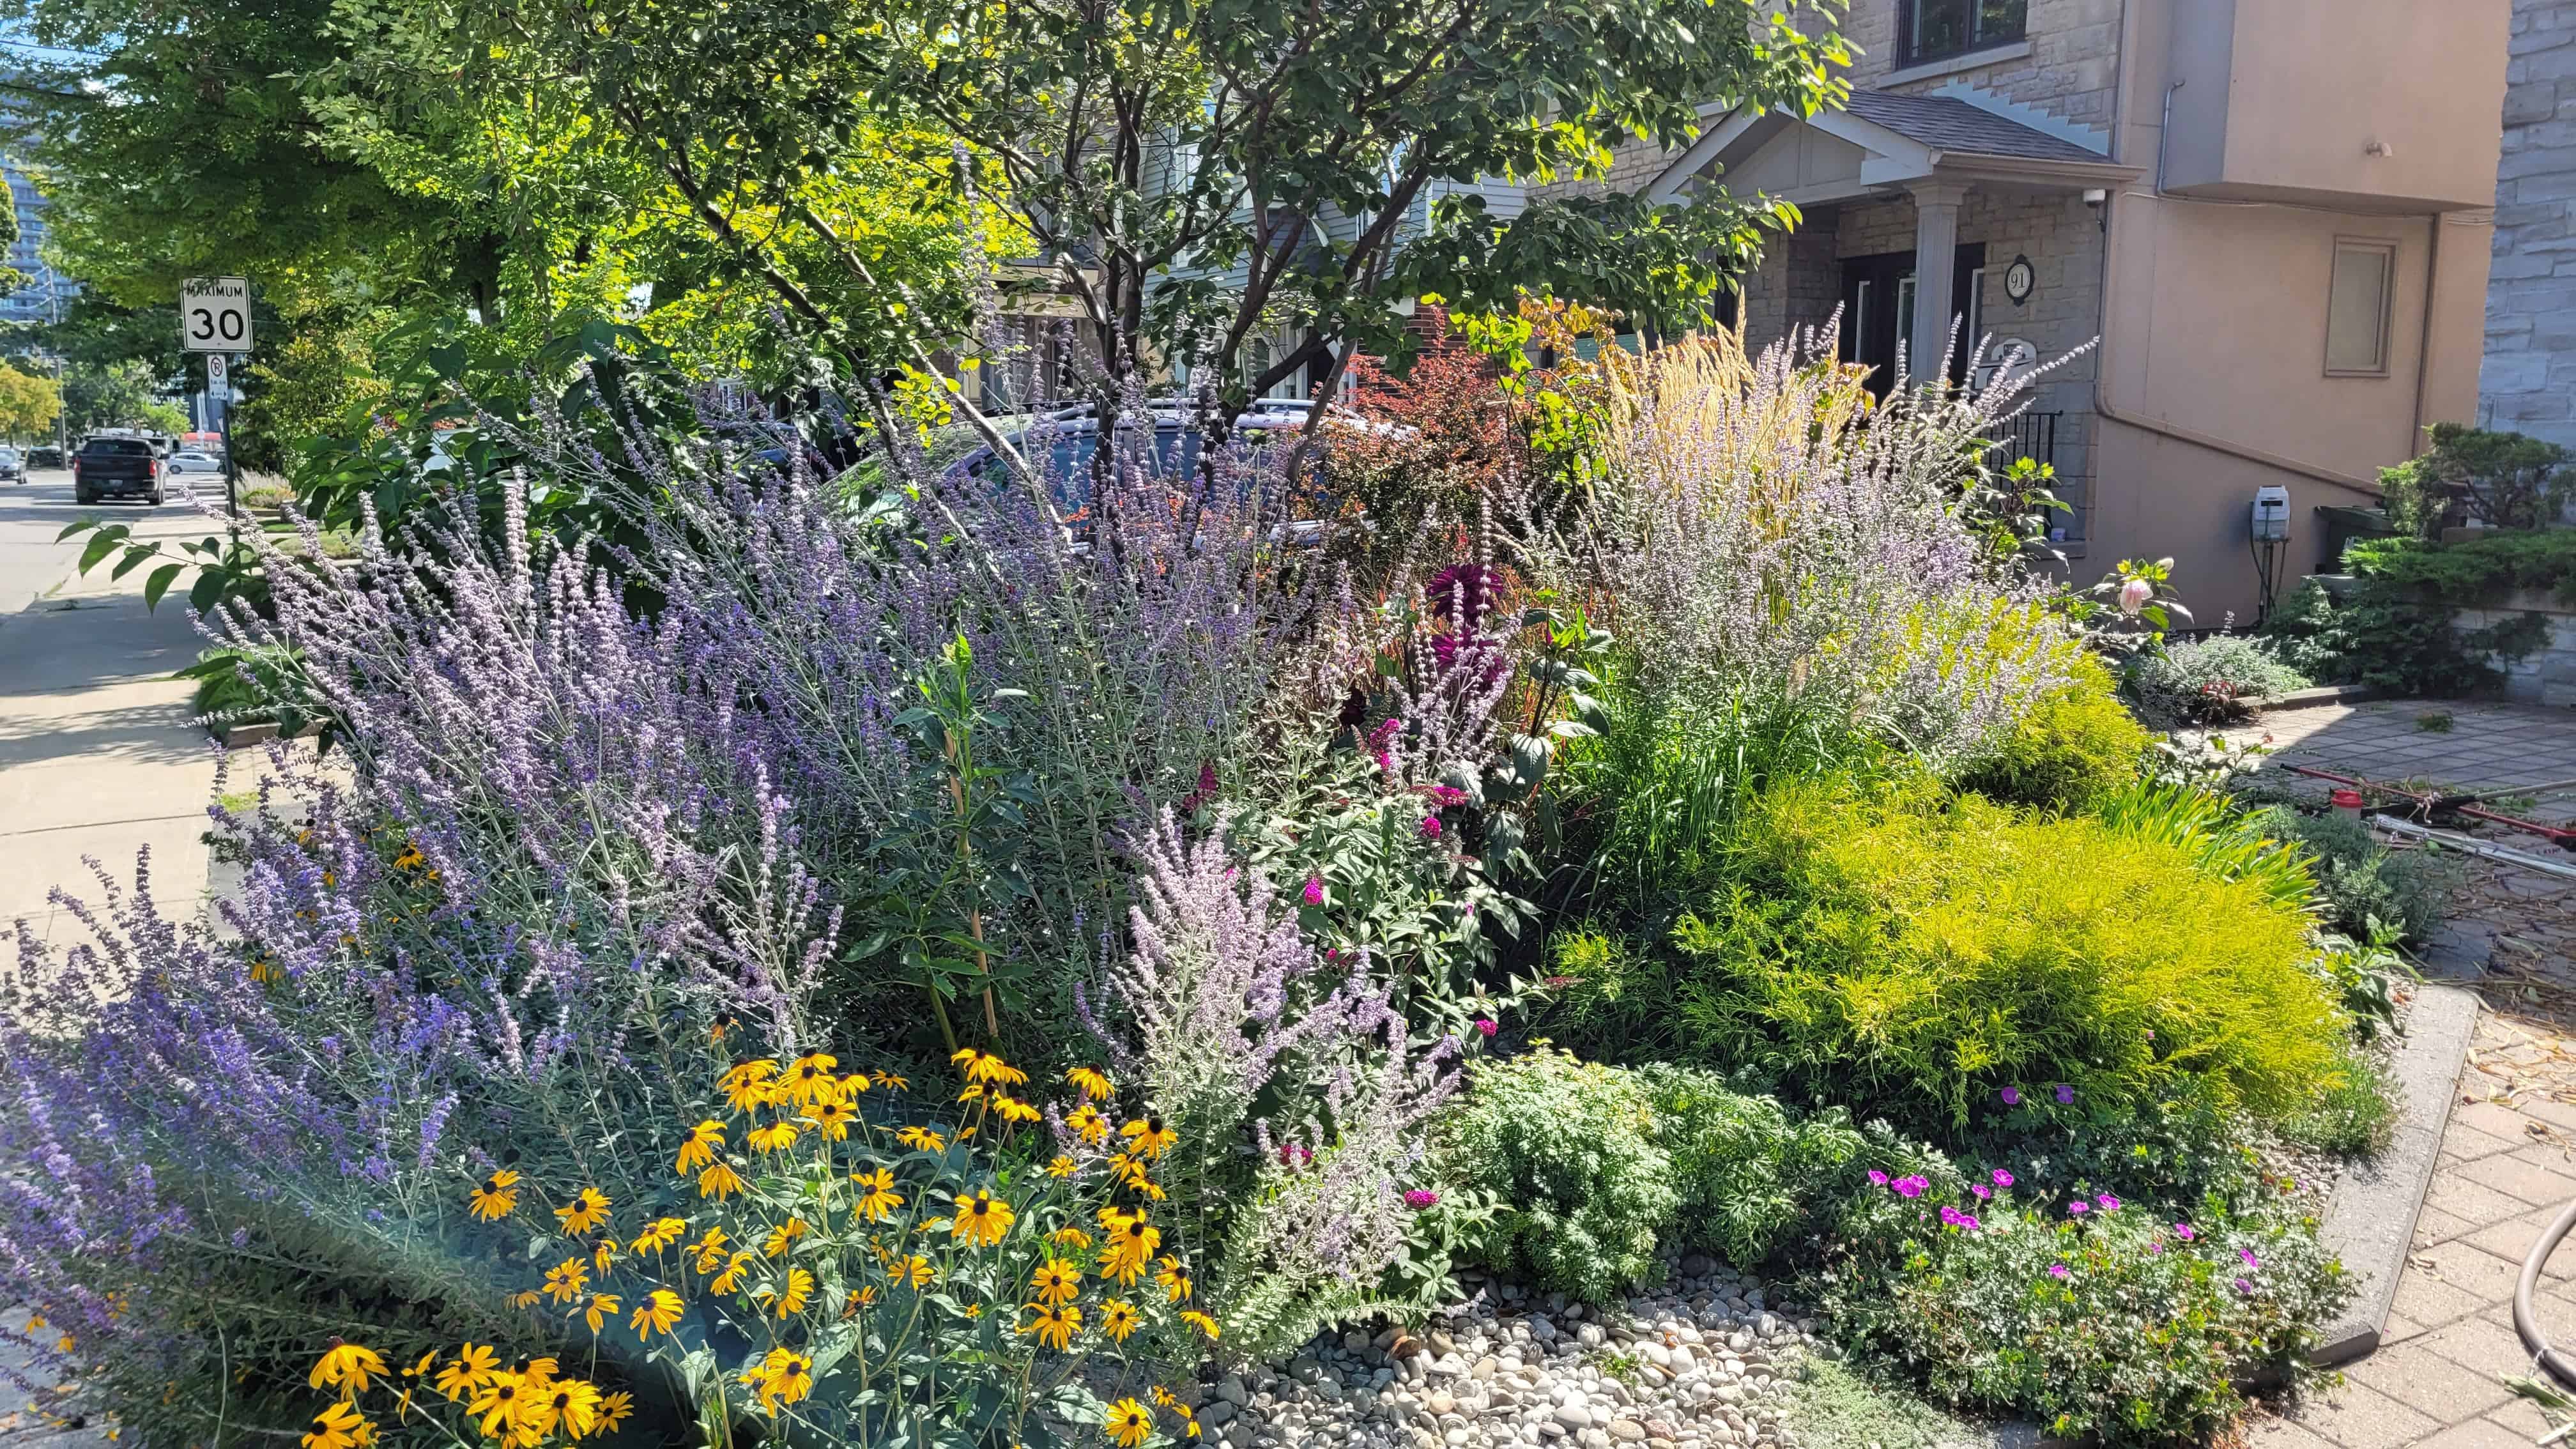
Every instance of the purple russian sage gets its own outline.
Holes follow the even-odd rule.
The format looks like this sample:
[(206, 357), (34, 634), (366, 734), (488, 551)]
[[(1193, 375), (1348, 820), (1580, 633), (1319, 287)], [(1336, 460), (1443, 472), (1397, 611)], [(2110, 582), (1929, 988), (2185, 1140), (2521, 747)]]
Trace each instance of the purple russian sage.
[(218, 854), (239, 878), (211, 918), (165, 911), (143, 861), (129, 890), (101, 869), (95, 904), (56, 891), (87, 939), (51, 947), (22, 926), (0, 1016), (0, 1071), (18, 1110), (0, 1114), (0, 1281), (73, 1338), (70, 1354), (40, 1344), (38, 1372), (153, 1372), (214, 1357), (197, 1295), (214, 1283), (267, 1284), (294, 1264), (409, 1299), (496, 1315), (514, 1269), (471, 1245), (463, 1189), (506, 1159), (537, 1181), (640, 1182), (683, 1126), (680, 1103), (726, 1064), (706, 1025), (722, 1013), (748, 1023), (733, 1045), (785, 1048), (811, 1037), (805, 1003), (834, 944), (834, 918), (798, 853), (793, 813), (757, 740), (732, 727), (730, 701), (695, 668), (682, 631), (628, 614), (614, 584), (571, 553), (528, 540), (514, 487), (496, 539), (434, 503), (413, 549), (397, 556), (371, 524), (354, 559), (329, 558), (309, 527), (299, 556), (268, 551), (277, 621), (238, 616), (218, 626), (230, 643), (300, 646), (307, 686), (350, 724), (344, 752), (321, 761), (274, 746), (252, 799), (210, 807)]
[(1141, 877), (1131, 922), (1132, 953), (1111, 972), (1109, 989), (1124, 1029), (1104, 1025), (1084, 1002), (1083, 1018), (1162, 1119), (1181, 1133), (1174, 1190), (1200, 1199), (1186, 1208), (1225, 1213), (1227, 1245), (1209, 1286), (1229, 1333), (1255, 1353), (1288, 1344), (1372, 1293), (1403, 1250), (1406, 1174), (1421, 1160), (1423, 1120), (1457, 1089), (1454, 1038), (1417, 1054), (1385, 981), (1364, 954), (1323, 967), (1267, 877), (1229, 855), (1220, 838), (1188, 842), (1167, 814), (1156, 830), (1131, 847)]

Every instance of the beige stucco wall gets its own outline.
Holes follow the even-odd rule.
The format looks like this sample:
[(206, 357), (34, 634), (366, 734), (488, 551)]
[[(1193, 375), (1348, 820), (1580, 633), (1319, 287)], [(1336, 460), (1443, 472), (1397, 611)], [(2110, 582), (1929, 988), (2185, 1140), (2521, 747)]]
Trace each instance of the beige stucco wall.
[[(2486, 206), (2493, 195), (2510, 0), (2172, 0), (2167, 69), (2154, 98), (2157, 114), (2164, 112), (2163, 86), (2172, 85), (2172, 130), (2163, 143), (2166, 188), (2206, 196), (2323, 202), (2340, 207), (2377, 205), (2400, 211)], [(2499, 105), (2462, 104), (2469, 97), (2494, 97)]]
[[(2066, 414), (2059, 454), (2089, 507), (2077, 576), (2088, 580), (2121, 556), (2177, 557), (2182, 591), (2210, 624), (2231, 611), (2250, 619), (2257, 594), (2245, 533), (2245, 506), (2261, 483), (2290, 488), (2296, 536), (2286, 557), (2293, 580), (2317, 564), (2314, 504), (2370, 501), (2376, 470), (2411, 455), (2424, 422), (2474, 419), (2489, 234), (2482, 208), (2491, 196), (2508, 0), (2260, 0), (2131, 0), (2030, 0), (2028, 41), (1934, 67), (1894, 67), (1895, 0), (1856, 0), (1843, 26), (1861, 51), (1852, 84), (1920, 93), (1965, 84), (2080, 132), (2089, 128), (2141, 177), (2110, 198), (2115, 237), (2106, 277), (2101, 234), (2077, 196), (1976, 188), (1962, 212), (1960, 241), (1988, 241), (1987, 330), (2028, 336), (2050, 356), (2101, 332), (2103, 347), (2048, 383), (2039, 405)], [(1831, 310), (1836, 258), (1911, 247), (1911, 203), (1898, 199), (1819, 208), (1805, 231), (1772, 247), (1747, 287), (1747, 329), (1758, 342)], [(2383, 238), (2397, 245), (2386, 376), (2327, 379), (2323, 355), (2328, 275), (2336, 236)], [(2226, 102), (2202, 131), (2218, 180), (2271, 188), (2263, 200), (2154, 194), (2164, 88), (2178, 74), (2176, 145), (2197, 116), (2181, 102), (2195, 87)], [(2025, 250), (2040, 270), (2039, 312), (2016, 317), (2000, 294), (2001, 263)], [(1652, 147), (1620, 150), (1610, 187), (1641, 188), (1667, 164)], [(2151, 427), (2094, 417), (2096, 366), (2111, 409)], [(2225, 12), (2217, 59), (2200, 42), (2213, 5)], [(1799, 175), (1833, 158), (1822, 148), (1800, 156)], [(2388, 141), (2389, 156), (2366, 155), (2370, 139)]]
[[(2292, 496), (2291, 579), (2317, 564), (2315, 505), (2371, 503), (2376, 471), (2414, 453), (2422, 423), (2473, 418), (2480, 343), (2477, 322), (2487, 266), (2487, 227), (2482, 219), (2333, 212), (2287, 206), (2162, 199), (2134, 189), (2117, 199), (2102, 385), (2112, 414), (2099, 423), (2095, 539), (2103, 556), (2176, 557), (2182, 593), (2211, 622), (2228, 609), (2250, 619), (2257, 593), (2245, 536), (2245, 506), (2262, 483), (2287, 486)], [(2333, 246), (2338, 236), (2390, 241), (2397, 246), (2385, 376), (2325, 376), (2323, 327)]]

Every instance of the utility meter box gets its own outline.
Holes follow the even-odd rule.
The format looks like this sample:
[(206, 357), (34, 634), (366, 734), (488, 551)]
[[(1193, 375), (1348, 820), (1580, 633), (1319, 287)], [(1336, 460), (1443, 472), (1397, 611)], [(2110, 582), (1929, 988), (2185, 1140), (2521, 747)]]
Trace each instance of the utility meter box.
[(2289, 497), (2286, 487), (2265, 484), (2256, 490), (2251, 507), (2250, 521), (2251, 535), (2254, 540), (2268, 542), (2286, 541), (2290, 536)]

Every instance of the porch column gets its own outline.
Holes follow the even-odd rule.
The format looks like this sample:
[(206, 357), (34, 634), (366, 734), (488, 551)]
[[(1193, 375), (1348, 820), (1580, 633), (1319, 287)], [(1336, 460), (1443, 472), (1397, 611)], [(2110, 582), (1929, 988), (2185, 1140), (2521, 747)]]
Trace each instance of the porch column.
[(1916, 205), (1915, 287), (1908, 356), (1908, 372), (1919, 383), (1931, 379), (1947, 345), (1954, 309), (1952, 293), (1959, 210), (1967, 189), (1964, 185), (1926, 182), (1910, 187)]

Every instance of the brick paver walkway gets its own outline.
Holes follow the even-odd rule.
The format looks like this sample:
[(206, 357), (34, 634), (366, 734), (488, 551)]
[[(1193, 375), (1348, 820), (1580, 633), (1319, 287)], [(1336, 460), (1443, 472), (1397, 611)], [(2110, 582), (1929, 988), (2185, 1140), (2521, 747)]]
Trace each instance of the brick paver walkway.
[[(2266, 769), (2294, 763), (2386, 783), (2415, 782), (2455, 789), (2529, 789), (2576, 780), (2576, 711), (2499, 703), (2456, 701), (2373, 701), (2272, 712), (2254, 723), (2218, 731), (2234, 741), (2268, 737), (2273, 752), (2263, 763)], [(2576, 786), (2530, 803), (2530, 817), (2558, 823), (2576, 815)], [(2435, 732), (2423, 725), (2448, 718), (2449, 728)], [(2332, 786), (2308, 780), (2305, 785), (2321, 795)], [(2284, 784), (2301, 779), (2283, 774)]]
[[(2540, 1231), (2576, 1194), (2576, 883), (2473, 860), (2440, 961), (2486, 1000), (2435, 1174), (2379, 1350), (2346, 1368), (2343, 1385), (2248, 1428), (2254, 1449), (2384, 1449), (2419, 1444), (2454, 1449), (2532, 1445), (2548, 1431), (2538, 1410), (2505, 1387), (2504, 1375), (2532, 1372), (2511, 1321), (2511, 1297), (2523, 1257)], [(2392, 702), (2282, 712), (2260, 722), (2277, 751), (2265, 764), (2297, 763), (2383, 781), (2424, 781), (2451, 788), (2537, 787), (2576, 778), (2576, 712), (2493, 704)], [(2576, 1243), (2556, 1255), (2535, 1309), (2555, 1344), (2576, 1349)], [(2554, 822), (2576, 817), (2576, 790), (2513, 803), (2519, 812)], [(2538, 838), (2488, 830), (2486, 837), (2545, 858), (2561, 856)], [(2451, 716), (2449, 732), (2424, 731), (2416, 719), (2434, 711)]]

